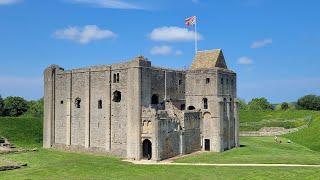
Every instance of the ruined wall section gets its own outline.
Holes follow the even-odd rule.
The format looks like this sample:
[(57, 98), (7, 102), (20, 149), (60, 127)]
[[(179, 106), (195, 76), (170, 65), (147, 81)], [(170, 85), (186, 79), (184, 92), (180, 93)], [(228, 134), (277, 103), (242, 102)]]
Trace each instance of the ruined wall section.
[(183, 140), (181, 146), (182, 150), (181, 154), (186, 154), (191, 153), (196, 151), (201, 150), (201, 143), (200, 130), (201, 112), (197, 111), (187, 111), (182, 114), (184, 114), (182, 130), (182, 136)]
[[(159, 98), (160, 102), (164, 100), (166, 95), (167, 99), (172, 101), (175, 105), (177, 107), (180, 109), (182, 104), (185, 104), (185, 71), (172, 70), (152, 67), (151, 76), (151, 96), (155, 94), (159, 96)], [(167, 89), (166, 94), (165, 91), (165, 86)]]

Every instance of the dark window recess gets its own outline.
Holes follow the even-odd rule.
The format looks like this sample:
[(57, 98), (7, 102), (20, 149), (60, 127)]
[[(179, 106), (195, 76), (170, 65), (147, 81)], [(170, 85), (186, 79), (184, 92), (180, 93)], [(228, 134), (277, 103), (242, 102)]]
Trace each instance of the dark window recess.
[(113, 76), (113, 83), (116, 83), (117, 79), (117, 77), (115, 73)]
[(102, 109), (102, 100), (99, 100), (98, 103), (98, 109)]
[(119, 91), (115, 91), (113, 94), (113, 101), (116, 102), (120, 102), (121, 100), (121, 92)]
[(221, 80), (221, 84), (224, 84), (224, 81), (222, 77)]
[(157, 94), (153, 94), (151, 98), (151, 104), (159, 104), (159, 96)]
[(181, 110), (185, 110), (186, 106), (185, 108), (185, 104), (181, 104), (180, 109)]
[(75, 101), (75, 106), (76, 108), (80, 108), (81, 106), (81, 99), (79, 98), (78, 97)]
[(190, 106), (189, 105), (188, 110), (194, 110), (196, 108), (194, 106)]
[(204, 109), (208, 109), (208, 99), (207, 98), (203, 98), (203, 107)]
[(205, 146), (205, 151), (210, 151), (210, 140), (209, 139), (205, 139), (205, 144), (204, 142)]
[(178, 82), (180, 86), (182, 84), (182, 80), (180, 80)]
[(60, 104), (63, 104), (65, 102), (62, 100), (61, 99)]
[(206, 78), (206, 84), (209, 84), (210, 82), (210, 78)]
[(116, 82), (119, 83), (119, 78), (120, 80), (119, 76), (119, 73), (117, 73), (116, 78)]
[(227, 86), (229, 83), (229, 79), (227, 79), (226, 82)]

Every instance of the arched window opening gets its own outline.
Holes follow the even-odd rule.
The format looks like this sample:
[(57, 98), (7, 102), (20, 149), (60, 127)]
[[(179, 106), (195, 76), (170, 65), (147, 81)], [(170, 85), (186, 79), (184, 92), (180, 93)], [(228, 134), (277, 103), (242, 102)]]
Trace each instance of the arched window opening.
[(188, 110), (194, 110), (196, 108), (193, 106), (188, 106)]
[(185, 110), (186, 106), (185, 108), (185, 104), (181, 104), (180, 109), (181, 110)]
[(203, 98), (203, 107), (204, 109), (208, 109), (208, 99), (207, 98)]
[(102, 100), (99, 100), (98, 103), (98, 109), (102, 109)]
[(157, 94), (153, 94), (151, 98), (151, 104), (159, 104), (159, 96)]
[(119, 82), (120, 77), (119, 79), (119, 73), (117, 73), (116, 80), (118, 84)]
[(116, 74), (113, 74), (113, 83), (116, 83), (117, 79), (117, 78)]
[(120, 102), (121, 100), (121, 92), (119, 91), (115, 91), (113, 94), (113, 101), (116, 102)]
[(81, 99), (80, 98), (76, 98), (75, 101), (75, 106), (76, 108), (80, 108), (81, 106)]

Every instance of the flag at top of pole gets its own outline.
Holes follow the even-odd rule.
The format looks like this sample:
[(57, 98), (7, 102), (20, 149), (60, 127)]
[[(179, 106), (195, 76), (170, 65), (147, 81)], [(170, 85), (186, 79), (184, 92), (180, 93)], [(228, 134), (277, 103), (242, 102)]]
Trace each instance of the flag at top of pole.
[(197, 18), (196, 16), (192, 16), (190, 17), (185, 19), (185, 25), (188, 26), (194, 26), (195, 43), (195, 54), (196, 54), (198, 50), (198, 46), (197, 41), (198, 43), (198, 39), (197, 35), (198, 37), (197, 30)]

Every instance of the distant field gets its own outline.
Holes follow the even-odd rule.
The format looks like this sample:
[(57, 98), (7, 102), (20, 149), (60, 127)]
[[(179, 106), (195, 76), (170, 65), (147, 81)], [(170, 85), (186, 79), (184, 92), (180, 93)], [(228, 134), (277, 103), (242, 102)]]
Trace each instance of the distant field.
[(289, 110), (285, 111), (279, 110), (271, 111), (251, 111), (241, 110), (240, 113), (240, 130), (243, 131), (257, 131), (263, 127), (276, 127), (293, 128), (308, 124), (311, 121), (317, 116), (319, 116), (317, 112), (304, 110)]

